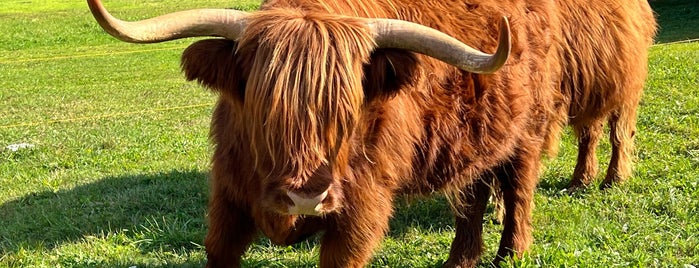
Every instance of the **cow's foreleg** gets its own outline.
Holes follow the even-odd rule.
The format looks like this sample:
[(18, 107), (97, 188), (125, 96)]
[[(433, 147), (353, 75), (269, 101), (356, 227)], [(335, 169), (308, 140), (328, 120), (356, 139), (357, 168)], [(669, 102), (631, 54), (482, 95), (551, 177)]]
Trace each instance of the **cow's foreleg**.
[(456, 210), (456, 234), (451, 246), (449, 258), (443, 267), (475, 267), (478, 263), (483, 250), (482, 231), (482, 220), (485, 212), (490, 191), (489, 187), (483, 180), (479, 180), (464, 192), (460, 200), (454, 206)]
[(496, 265), (506, 257), (514, 255), (521, 257), (523, 252), (527, 250), (532, 241), (531, 230), (531, 214), (533, 207), (533, 197), (538, 179), (540, 155), (540, 151), (536, 150), (519, 150), (518, 155), (509, 162), (501, 165), (496, 174), (499, 180), (503, 194), (505, 210), (505, 215), (503, 223), (504, 226), (497, 255), (494, 261)]
[(209, 223), (207, 235), (205, 241), (207, 256), (207, 263), (206, 267), (240, 267), (241, 258), (245, 251), (256, 235), (256, 230), (254, 222), (249, 213), (235, 205), (233, 202), (228, 202), (225, 197), (221, 196), (214, 191), (212, 198), (209, 205), (209, 214), (208, 219)]
[(374, 250), (380, 242), (388, 228), (389, 219), (392, 212), (392, 197), (391, 193), (379, 187), (357, 187), (353, 189), (344, 189), (346, 194), (342, 210), (336, 214), (328, 215), (328, 227), (321, 242), (320, 259), (320, 267), (324, 268), (333, 267), (364, 267), (369, 260)]

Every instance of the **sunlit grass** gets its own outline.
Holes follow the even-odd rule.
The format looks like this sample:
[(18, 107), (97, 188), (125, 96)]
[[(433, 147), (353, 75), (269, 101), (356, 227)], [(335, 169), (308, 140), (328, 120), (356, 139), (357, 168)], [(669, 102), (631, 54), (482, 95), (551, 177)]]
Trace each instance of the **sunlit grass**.
[[(25, 142), (35, 146), (27, 150), (0, 150), (0, 267), (119, 267), (200, 266), (206, 261), (202, 243), (206, 230), (205, 218), (208, 189), (207, 180), (211, 150), (208, 138), (209, 119), (215, 96), (195, 84), (184, 81), (178, 65), (181, 52), (192, 40), (146, 46), (120, 43), (104, 33), (94, 21), (83, 1), (3, 1), (0, 5), (0, 83), (0, 148)], [(536, 199), (534, 243), (528, 255), (512, 265), (553, 267), (666, 266), (675, 267), (699, 262), (699, 150), (699, 43), (654, 46), (651, 51), (650, 75), (640, 110), (637, 138), (638, 160), (633, 178), (625, 184), (602, 192), (594, 188), (571, 196), (561, 191), (572, 173), (576, 151), (571, 135), (564, 136), (559, 156), (548, 161)], [(398, 202), (391, 229), (371, 263), (371, 267), (439, 267), (447, 257), (453, 233), (452, 220), (445, 199), (439, 197)], [(246, 267), (315, 267), (319, 252), (317, 238), (288, 247), (276, 247), (264, 238), (253, 244), (243, 260)], [(219, 7), (254, 8), (258, 1), (104, 1), (121, 18), (136, 19), (193, 7)], [(499, 238), (500, 226), (486, 220), (484, 227), (487, 252), (483, 259), (492, 260)], [(601, 164), (608, 160), (609, 146), (605, 141), (599, 153)], [(659, 40), (672, 40), (672, 32), (663, 31)]]

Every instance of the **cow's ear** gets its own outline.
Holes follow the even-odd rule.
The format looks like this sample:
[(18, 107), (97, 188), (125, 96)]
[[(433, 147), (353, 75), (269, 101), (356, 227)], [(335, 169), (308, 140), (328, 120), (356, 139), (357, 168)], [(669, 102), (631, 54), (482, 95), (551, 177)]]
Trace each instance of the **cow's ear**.
[(369, 64), (365, 65), (364, 70), (364, 79), (363, 83), (365, 95), (369, 101), (378, 97), (390, 97), (397, 93), (399, 89), (405, 86), (412, 85), (415, 81), (415, 74), (417, 63), (417, 59), (414, 53), (396, 49), (378, 49), (372, 53)]
[(243, 100), (245, 79), (236, 63), (236, 53), (237, 43), (233, 41), (224, 39), (209, 39), (196, 42), (188, 47), (183, 53), (181, 61), (181, 66), (188, 81), (195, 80), (204, 86), (212, 90), (220, 93), (225, 97), (229, 97), (241, 101)]

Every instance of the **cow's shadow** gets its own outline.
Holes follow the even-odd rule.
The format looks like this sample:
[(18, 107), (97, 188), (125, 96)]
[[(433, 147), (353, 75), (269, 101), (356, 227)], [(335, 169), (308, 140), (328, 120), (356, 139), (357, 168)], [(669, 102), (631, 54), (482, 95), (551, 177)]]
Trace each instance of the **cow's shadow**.
[[(136, 245), (142, 253), (171, 249), (177, 251), (201, 251), (206, 229), (205, 215), (208, 196), (208, 174), (200, 171), (180, 171), (174, 170), (164, 173), (107, 177), (95, 182), (56, 192), (48, 191), (31, 194), (0, 205), (0, 249), (4, 254), (16, 252), (23, 249), (40, 248), (50, 249), (92, 237), (101, 237), (112, 234), (118, 234), (142, 241)], [(454, 219), (449, 203), (441, 194), (425, 197), (399, 198), (391, 221), (388, 236), (400, 240), (411, 232), (426, 233), (452, 231)], [(315, 237), (293, 247), (301, 250), (318, 245), (319, 238)], [(261, 259), (246, 259), (247, 266), (274, 266)], [(557, 189), (561, 187), (559, 179), (548, 183), (544, 182), (543, 188)], [(204, 261), (200, 258), (186, 262), (181, 266), (202, 266)], [(270, 242), (264, 238), (257, 241), (257, 247), (269, 247)], [(302, 263), (294, 264), (285, 259), (285, 265), (296, 267), (307, 265)], [(124, 266), (120, 263), (106, 263), (107, 266)]]
[(143, 238), (136, 245), (144, 253), (164, 248), (177, 249), (194, 249), (202, 242), (205, 231), (205, 215), (208, 192), (207, 174), (196, 171), (171, 171), (166, 173), (143, 175), (131, 175), (103, 178), (96, 182), (77, 186), (69, 190), (47, 191), (32, 194), (4, 203), (0, 207), (0, 248), (4, 254), (24, 249), (40, 248), (51, 249), (59, 247), (66, 243), (79, 241), (93, 237), (103, 237), (116, 234)]

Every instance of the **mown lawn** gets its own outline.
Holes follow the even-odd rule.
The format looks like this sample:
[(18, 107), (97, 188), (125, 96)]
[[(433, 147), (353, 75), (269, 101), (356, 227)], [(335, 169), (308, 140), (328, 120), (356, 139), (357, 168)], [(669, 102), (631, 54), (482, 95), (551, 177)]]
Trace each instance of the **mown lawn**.
[[(208, 123), (215, 96), (193, 83), (185, 82), (179, 70), (179, 55), (192, 39), (152, 45), (123, 44), (108, 36), (96, 25), (83, 1), (8, 1), (0, 3), (0, 148), (25, 142), (34, 146), (16, 151), (0, 149), (0, 267), (144, 267), (201, 266), (205, 261), (202, 243), (206, 230), (207, 175), (211, 148), (207, 138)], [(559, 156), (549, 161), (536, 197), (534, 244), (528, 256), (510, 265), (554, 267), (690, 267), (699, 263), (699, 43), (655, 45), (651, 52), (649, 79), (640, 109), (637, 142), (638, 163), (633, 178), (626, 184), (602, 192), (594, 188), (572, 195), (563, 191), (574, 166), (576, 150), (571, 135), (564, 136)], [(391, 230), (370, 266), (374, 267), (439, 267), (446, 258), (453, 234), (452, 219), (445, 199), (438, 197), (398, 203)], [(290, 247), (277, 247), (262, 238), (245, 255), (244, 265), (254, 267), (314, 267), (318, 256), (318, 243), (313, 240)], [(177, 10), (196, 7), (228, 7), (251, 10), (259, 2), (250, 0), (160, 1), (109, 1), (105, 3), (119, 18), (138, 19)], [(663, 27), (658, 40), (663, 43), (699, 37), (695, 25), (699, 7), (691, 1), (663, 1), (654, 4)], [(484, 223), (487, 253), (483, 260), (492, 260), (501, 227), (489, 221)], [(607, 162), (609, 145), (604, 143), (599, 154), (601, 163)]]

